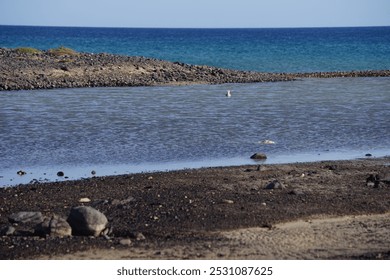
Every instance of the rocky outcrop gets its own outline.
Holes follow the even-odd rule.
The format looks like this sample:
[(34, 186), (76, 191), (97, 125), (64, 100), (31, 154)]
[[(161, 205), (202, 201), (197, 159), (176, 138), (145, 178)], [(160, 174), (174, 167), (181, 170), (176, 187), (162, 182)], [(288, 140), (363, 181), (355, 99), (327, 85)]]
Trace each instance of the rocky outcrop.
[(58, 54), (48, 51), (38, 51), (30, 53), (24, 53), (14, 49), (0, 48), (0, 90), (14, 90), (64, 88), (89, 87), (114, 87), (172, 85), (176, 85), (200, 83), (207, 84), (240, 83), (286, 81), (302, 78), (356, 77), (365, 76), (390, 76), (390, 70), (380, 71), (328, 72), (314, 73), (265, 73), (224, 69), (215, 67), (185, 64), (178, 62), (170, 62), (151, 58), (123, 56), (103, 53), (99, 54), (81, 53), (73, 52), (65, 54)]

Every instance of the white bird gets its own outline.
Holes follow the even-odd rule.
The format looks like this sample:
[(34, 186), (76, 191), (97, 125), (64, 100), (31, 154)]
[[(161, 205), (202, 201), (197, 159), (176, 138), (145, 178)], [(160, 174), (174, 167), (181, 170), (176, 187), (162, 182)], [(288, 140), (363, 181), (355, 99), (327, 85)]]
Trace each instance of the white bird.
[(271, 140), (264, 140), (259, 142), (261, 144), (275, 144), (277, 143)]
[(226, 97), (231, 97), (231, 91), (229, 90), (227, 90)]

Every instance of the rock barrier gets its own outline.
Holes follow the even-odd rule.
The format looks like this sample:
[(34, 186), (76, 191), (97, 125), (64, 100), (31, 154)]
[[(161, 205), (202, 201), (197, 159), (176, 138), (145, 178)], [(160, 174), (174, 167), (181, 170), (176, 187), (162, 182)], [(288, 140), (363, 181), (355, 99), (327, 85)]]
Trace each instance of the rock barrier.
[(214, 67), (188, 64), (177, 62), (171, 62), (150, 58), (115, 55), (102, 53), (98, 54), (71, 52), (63, 54), (50, 51), (23, 52), (17, 49), (0, 48), (0, 91), (61, 88), (96, 87), (120, 87), (143, 86), (170, 85), (201, 84), (242, 83), (288, 81), (301, 78), (365, 77), (390, 76), (390, 70), (368, 71), (336, 72), (302, 73), (266, 73), (225, 69)]

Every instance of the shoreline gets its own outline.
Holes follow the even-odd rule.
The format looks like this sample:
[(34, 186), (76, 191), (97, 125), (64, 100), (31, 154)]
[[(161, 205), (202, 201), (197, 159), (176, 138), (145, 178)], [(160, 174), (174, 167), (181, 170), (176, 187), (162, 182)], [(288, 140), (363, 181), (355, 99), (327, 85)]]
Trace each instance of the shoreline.
[[(386, 150), (368, 150), (366, 154), (359, 151), (355, 151), (312, 153), (301, 153), (285, 155), (270, 155), (266, 160), (254, 160), (247, 157), (241, 157), (180, 161), (140, 163), (134, 164), (129, 163), (107, 164), (95, 164), (51, 166), (42, 166), (18, 168), (9, 168), (1, 170), (0, 175), (0, 188), (11, 187), (29, 184), (82, 180), (97, 177), (115, 176), (135, 174), (162, 172), (171, 172), (195, 169), (212, 168), (222, 168), (251, 165), (262, 164), (272, 165), (279, 164), (288, 164), (311, 163), (326, 161), (332, 161), (355, 160), (373, 158), (380, 158), (389, 156)], [(58, 176), (57, 172), (63, 172), (64, 176)], [(22, 172), (22, 174), (17, 173)]]
[[(390, 259), (390, 240), (388, 236), (390, 208), (390, 157), (335, 161), (324, 161), (308, 163), (270, 164), (208, 168), (163, 172), (97, 177), (81, 180), (25, 185), (0, 189), (0, 259), (224, 259)], [(93, 207), (106, 215), (112, 231), (106, 235), (95, 237), (73, 235), (68, 237), (37, 236), (28, 224), (11, 224), (8, 220), (11, 214), (21, 211), (39, 211), (45, 216), (57, 215), (65, 219), (72, 207), (81, 205)], [(16, 231), (9, 235), (4, 234), (4, 229), (13, 225)], [(372, 175), (380, 178), (377, 185), (371, 184), (368, 179)], [(281, 187), (269, 188), (269, 182), (279, 181)]]
[(150, 58), (125, 56), (102, 53), (98, 54), (86, 53), (81, 53), (62, 47), (57, 49), (44, 51), (30, 48), (24, 48), (12, 49), (0, 48), (0, 91), (64, 88), (153, 86), (172, 85), (244, 83), (290, 81), (303, 78), (367, 77), (390, 77), (390, 70), (343, 71), (333, 72), (293, 73), (268, 73), (233, 70), (207, 66), (192, 65), (179, 62), (171, 62)]

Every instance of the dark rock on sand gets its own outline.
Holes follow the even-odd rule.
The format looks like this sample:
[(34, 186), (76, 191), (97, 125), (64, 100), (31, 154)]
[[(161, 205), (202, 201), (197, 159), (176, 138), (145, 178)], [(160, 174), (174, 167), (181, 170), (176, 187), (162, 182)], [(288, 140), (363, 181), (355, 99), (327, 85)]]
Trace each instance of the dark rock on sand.
[(13, 235), (16, 230), (16, 228), (12, 226), (5, 226), (0, 229), (0, 236), (8, 236)]
[(287, 194), (294, 195), (298, 195), (296, 196), (300, 195), (304, 195), (305, 194), (302, 190), (298, 189), (294, 189), (292, 190)]
[(64, 176), (64, 172), (63, 171), (59, 171), (58, 173), (57, 171), (57, 176), (62, 177)]
[(103, 230), (107, 228), (108, 221), (105, 215), (99, 211), (91, 207), (87, 206), (79, 206), (71, 209), (67, 222), (69, 223), (72, 228), (72, 235), (99, 236)]
[(267, 156), (263, 153), (257, 153), (253, 154), (250, 158), (252, 159), (259, 160), (263, 160), (267, 159)]
[(275, 180), (269, 183), (265, 186), (265, 189), (283, 189), (285, 188), (283, 184), (277, 180)]

